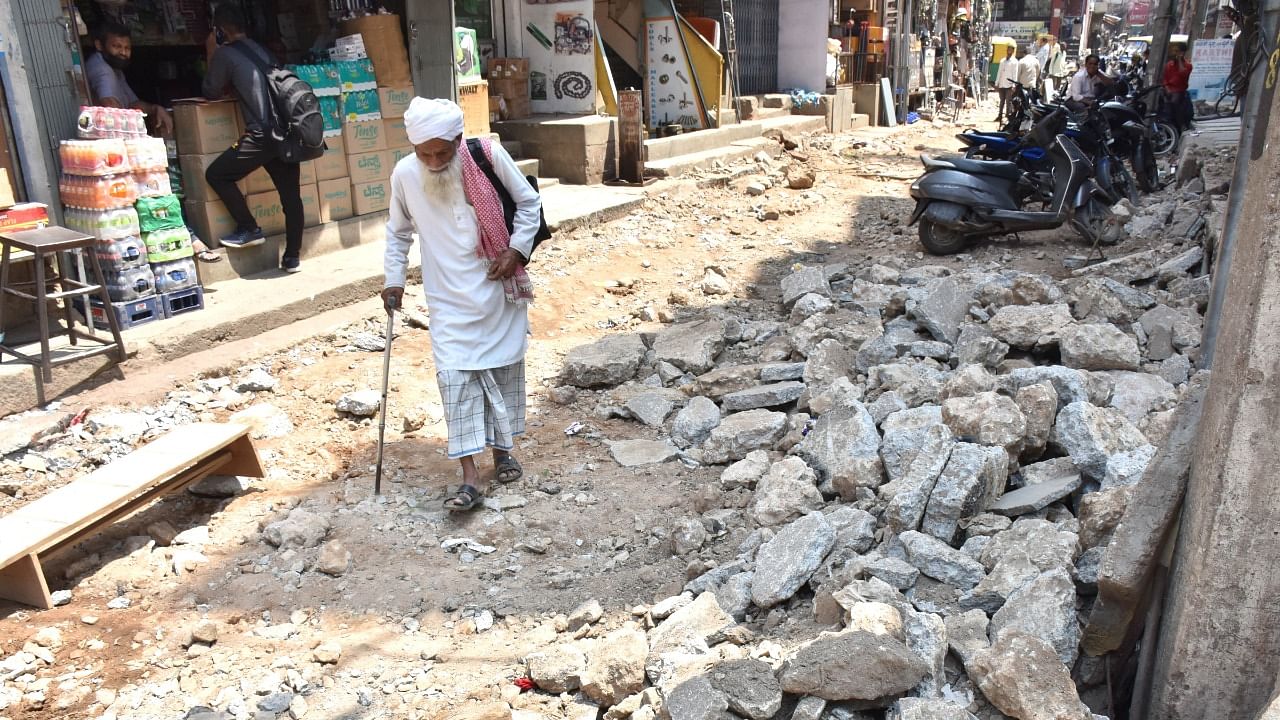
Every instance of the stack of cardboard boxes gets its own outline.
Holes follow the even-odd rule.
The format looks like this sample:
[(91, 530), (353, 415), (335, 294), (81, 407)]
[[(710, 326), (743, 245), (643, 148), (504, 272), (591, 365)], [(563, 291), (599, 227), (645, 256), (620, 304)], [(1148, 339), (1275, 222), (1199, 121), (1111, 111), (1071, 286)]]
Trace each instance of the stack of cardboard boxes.
[(529, 61), (523, 58), (493, 58), (488, 61), (487, 72), (489, 93), (491, 98), (499, 101), (497, 109), (501, 120), (515, 120), (530, 117), (531, 111)]
[[(343, 118), (341, 133), (324, 138), (328, 148), (320, 158), (301, 165), (300, 186), (305, 222), (308, 227), (384, 210), (389, 206), (389, 178), (396, 161), (412, 153), (402, 116), (414, 94), (409, 87), (382, 87), (377, 89), (380, 109), (378, 120)], [(243, 126), (234, 101), (205, 102), (183, 102), (175, 105), (176, 133), (186, 192), (186, 215), (203, 240), (217, 239), (236, 230), (234, 221), (204, 178), (206, 169), (223, 151), (238, 140)], [(285, 222), (279, 195), (267, 171), (259, 168), (238, 183), (258, 224), (268, 236), (285, 232)]]

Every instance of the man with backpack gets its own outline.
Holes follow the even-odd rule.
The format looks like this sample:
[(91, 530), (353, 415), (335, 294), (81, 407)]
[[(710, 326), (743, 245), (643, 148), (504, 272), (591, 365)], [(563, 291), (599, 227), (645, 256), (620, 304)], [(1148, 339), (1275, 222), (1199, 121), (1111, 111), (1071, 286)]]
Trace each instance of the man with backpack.
[(278, 191), (286, 223), (286, 244), (280, 264), (284, 272), (300, 272), (300, 255), (304, 223), (304, 214), (300, 191), (300, 164), (281, 159), (280, 143), (272, 131), (280, 126), (266, 70), (276, 64), (269, 52), (245, 35), (246, 21), (239, 8), (224, 3), (216, 8), (213, 15), (214, 32), (207, 39), (208, 69), (203, 84), (204, 96), (211, 98), (225, 97), (229, 88), (239, 102), (245, 126), (243, 137), (206, 168), (206, 181), (220, 197), (236, 224), (236, 231), (219, 239), (228, 248), (241, 248), (259, 245), (265, 242), (264, 234), (252, 214), (237, 182), (261, 166), (266, 170)]
[(448, 433), (448, 457), (461, 461), (462, 485), (444, 504), (449, 511), (465, 511), (480, 505), (490, 482), (479, 474), (474, 457), (491, 447), (496, 481), (510, 483), (522, 477), (522, 467), (510, 453), (525, 428), (525, 361), (528, 333), (527, 307), (534, 294), (525, 266), (540, 235), (541, 198), (500, 144), (483, 140), (463, 143), (463, 112), (453, 101), (414, 98), (404, 115), (406, 131), (416, 153), (400, 160), (392, 171), (389, 217), (384, 258), (385, 288), (381, 294), (388, 313), (401, 307), (410, 251), (415, 232), (420, 239), (423, 291), (429, 308), (431, 342)]

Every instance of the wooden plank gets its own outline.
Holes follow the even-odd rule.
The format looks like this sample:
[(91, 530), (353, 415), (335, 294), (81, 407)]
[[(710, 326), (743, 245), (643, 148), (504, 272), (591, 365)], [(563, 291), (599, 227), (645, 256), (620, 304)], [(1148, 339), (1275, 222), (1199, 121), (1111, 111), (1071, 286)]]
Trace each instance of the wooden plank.
[(40, 563), (36, 555), (30, 554), (22, 557), (7, 567), (0, 568), (0, 598), (11, 600), (43, 609), (52, 609), (53, 604)]
[[(138, 495), (171, 479), (176, 475), (230, 448), (231, 460), (219, 463), (236, 475), (262, 477), (263, 473), (259, 459), (249, 440), (247, 427), (231, 424), (198, 423), (180, 427), (126, 456), (31, 503), (0, 519), (0, 567), (27, 553), (38, 552), (93, 524), (99, 519), (136, 502)], [(61, 518), (62, 528), (58, 531), (35, 535), (21, 532), (25, 523), (46, 523), (51, 518)]]

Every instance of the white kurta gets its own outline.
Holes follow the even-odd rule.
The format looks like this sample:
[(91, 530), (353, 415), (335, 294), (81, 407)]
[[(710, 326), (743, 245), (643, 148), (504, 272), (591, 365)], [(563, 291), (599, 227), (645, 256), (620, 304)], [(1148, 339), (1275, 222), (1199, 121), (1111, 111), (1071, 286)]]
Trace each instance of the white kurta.
[[(430, 170), (412, 154), (399, 161), (391, 174), (391, 196), (384, 257), (385, 287), (404, 287), (414, 232), (420, 240), (423, 287), (430, 315), (430, 331), (437, 370), (483, 370), (506, 366), (521, 360), (526, 352), (528, 330), (527, 305), (506, 302), (502, 283), (485, 278), (490, 263), (477, 255), (478, 233), (477, 217), (460, 186), (454, 193), (428, 195), (423, 188), (424, 177)], [(493, 167), (517, 204), (511, 247), (528, 258), (539, 223), (540, 199), (503, 147), (492, 144)], [(465, 144), (458, 152), (466, 152)]]

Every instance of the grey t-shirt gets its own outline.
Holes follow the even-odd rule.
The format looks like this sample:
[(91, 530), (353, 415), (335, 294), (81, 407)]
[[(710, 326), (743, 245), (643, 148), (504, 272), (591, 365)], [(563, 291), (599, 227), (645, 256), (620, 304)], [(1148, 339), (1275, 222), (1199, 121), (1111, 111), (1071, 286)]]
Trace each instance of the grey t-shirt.
[(241, 39), (230, 45), (220, 47), (213, 55), (203, 82), (203, 91), (205, 96), (212, 99), (222, 98), (229, 84), (241, 105), (241, 110), (247, 129), (261, 132), (270, 126), (271, 113), (266, 80), (256, 64), (244, 55), (245, 51), (256, 53), (268, 67), (275, 65), (275, 61), (268, 52), (257, 43), (248, 39)]
[(100, 102), (105, 98), (115, 98), (121, 106), (127, 108), (140, 101), (128, 84), (122, 71), (111, 67), (100, 52), (94, 54), (85, 63), (85, 73), (95, 102)]

